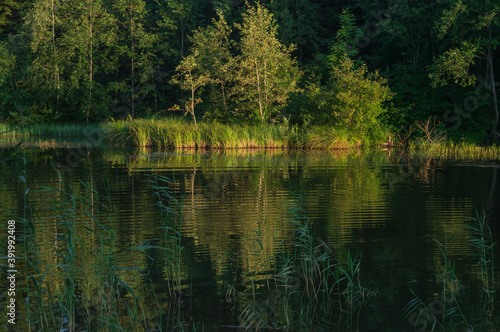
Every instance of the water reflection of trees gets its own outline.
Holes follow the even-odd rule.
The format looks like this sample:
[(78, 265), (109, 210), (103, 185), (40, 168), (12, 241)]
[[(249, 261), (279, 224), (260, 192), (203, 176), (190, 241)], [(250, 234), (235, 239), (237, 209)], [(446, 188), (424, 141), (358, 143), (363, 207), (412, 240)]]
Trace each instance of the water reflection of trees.
[[(97, 192), (105, 193), (109, 181), (110, 204), (115, 206), (116, 224), (110, 225), (116, 231), (118, 263), (146, 268), (153, 284), (160, 285), (166, 277), (164, 263), (158, 260), (153, 263), (146, 258), (155, 254), (153, 249), (144, 256), (130, 255), (128, 248), (155, 237), (157, 233), (158, 211), (147, 175), (156, 173), (169, 176), (173, 181), (169, 187), (183, 202), (185, 256), (182, 263), (186, 278), (207, 279), (214, 287), (235, 277), (243, 284), (268, 278), (272, 274), (277, 251), (289, 249), (293, 235), (288, 208), (302, 204), (311, 217), (315, 238), (324, 240), (342, 258), (348, 247), (364, 253), (363, 262), (366, 275), (388, 280), (385, 293), (397, 297), (393, 284), (419, 277), (415, 265), (439, 273), (443, 264), (439, 250), (429, 242), (420, 238), (427, 233), (444, 238), (444, 225), (450, 237), (450, 255), (460, 257), (469, 252), (464, 243), (468, 235), (464, 228), (465, 216), (469, 215), (474, 207), (482, 208), (481, 202), (488, 202), (489, 212), (495, 195), (495, 169), (467, 167), (449, 169), (447, 160), (408, 158), (384, 153), (364, 154), (349, 152), (330, 154), (326, 152), (308, 153), (277, 150), (235, 150), (221, 153), (196, 153), (189, 151), (142, 155), (95, 151), (77, 167), (64, 174), (74, 193), (83, 195), (86, 189), (83, 183), (94, 183)], [(65, 158), (65, 151), (28, 151), (27, 177), (31, 187), (28, 204), (38, 211), (40, 252), (46, 268), (59, 262), (53, 244), (57, 244), (57, 234), (62, 231), (53, 212), (44, 208), (64, 199), (33, 190), (40, 185), (63, 189), (51, 163)], [(22, 214), (25, 204), (25, 196), (18, 179), (22, 164), (17, 162), (0, 165), (4, 188), (11, 188), (0, 192), (4, 207), (11, 215)], [(47, 280), (55, 290), (63, 282), (55, 277)], [(137, 290), (145, 294), (150, 291), (146, 283), (137, 285)], [(90, 261), (92, 257), (83, 255), (80, 262)], [(96, 240), (89, 237), (85, 241), (93, 246)]]

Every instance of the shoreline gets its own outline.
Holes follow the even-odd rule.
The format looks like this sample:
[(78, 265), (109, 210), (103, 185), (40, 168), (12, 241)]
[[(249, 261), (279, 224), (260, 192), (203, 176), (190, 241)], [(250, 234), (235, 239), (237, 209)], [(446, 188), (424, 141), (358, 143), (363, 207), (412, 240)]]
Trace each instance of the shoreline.
[(182, 119), (166, 118), (164, 119), (144, 119), (122, 120), (93, 124), (39, 124), (23, 128), (18, 128), (0, 123), (0, 145), (4, 147), (15, 146), (20, 143), (24, 146), (46, 149), (73, 146), (97, 146), (106, 145), (118, 147), (137, 148), (143, 150), (159, 149), (171, 151), (189, 149), (208, 151), (214, 150), (233, 150), (248, 149), (306, 151), (347, 150), (377, 150), (398, 151), (403, 153), (420, 154), (431, 157), (479, 159), (500, 159), (500, 145), (484, 145), (462, 141), (458, 142), (448, 141), (431, 142), (418, 139), (410, 140), (406, 147), (397, 142), (388, 142), (380, 137), (361, 137), (345, 130), (327, 126), (312, 126), (305, 128), (293, 126), (262, 124), (258, 125), (237, 125), (201, 122), (197, 126)]

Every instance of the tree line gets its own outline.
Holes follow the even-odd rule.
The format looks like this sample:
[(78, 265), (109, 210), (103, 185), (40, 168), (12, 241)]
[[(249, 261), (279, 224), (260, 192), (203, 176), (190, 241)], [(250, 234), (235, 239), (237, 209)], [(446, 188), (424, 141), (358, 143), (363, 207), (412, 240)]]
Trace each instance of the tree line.
[(186, 112), (195, 122), (200, 119), (223, 122), (246, 122), (293, 123), (298, 125), (329, 124), (363, 134), (392, 131), (408, 131), (413, 123), (435, 117), (451, 137), (479, 140), (498, 137), (498, 107), (496, 86), (500, 3), (489, 1), (478, 3), (471, 0), (377, 0), (373, 1), (275, 0), (248, 1), (232, 0), (27, 0), (4, 0), (0, 8), (0, 121), (23, 124), (53, 121), (102, 121), (113, 118), (167, 115)]

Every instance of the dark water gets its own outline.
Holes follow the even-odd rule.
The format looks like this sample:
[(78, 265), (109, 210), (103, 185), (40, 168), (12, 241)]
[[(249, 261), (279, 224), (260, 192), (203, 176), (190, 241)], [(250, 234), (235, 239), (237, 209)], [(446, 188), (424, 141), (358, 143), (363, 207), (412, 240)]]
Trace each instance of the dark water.
[[(232, 310), (226, 298), (227, 285), (236, 282), (244, 292), (252, 276), (272, 277), (277, 252), (293, 245), (294, 227), (290, 223), (293, 211), (300, 209), (310, 217), (314, 241), (324, 241), (342, 261), (347, 259), (347, 252), (361, 255), (361, 280), (366, 287), (378, 291), (379, 295), (360, 310), (348, 330), (375, 331), (407, 331), (422, 330), (422, 321), (404, 317), (403, 309), (414, 297), (410, 288), (427, 304), (440, 304), (441, 278), (444, 262), (438, 246), (429, 234), (441, 241), (448, 240), (447, 255), (453, 261), (464, 290), (460, 295), (463, 302), (480, 300), (481, 294), (467, 291), (467, 284), (476, 282), (473, 251), (469, 243), (470, 233), (464, 226), (477, 211), (483, 212), (497, 242), (500, 237), (500, 163), (496, 161), (467, 161), (432, 159), (389, 152), (296, 152), (253, 150), (218, 152), (177, 151), (164, 153), (101, 149), (75, 151), (69, 148), (40, 150), (35, 148), (17, 152), (17, 156), (0, 164), (0, 192), (2, 196), (2, 222), (27, 214), (38, 228), (43, 266), (47, 269), (59, 259), (49, 246), (58, 242), (58, 221), (51, 207), (62, 197), (39, 189), (46, 187), (71, 191), (76, 195), (84, 195), (86, 183), (102, 195), (102, 203), (113, 207), (113, 218), (104, 222), (114, 230), (118, 266), (145, 268), (149, 278), (129, 280), (139, 294), (153, 287), (160, 301), (167, 293), (165, 265), (148, 263), (148, 258), (130, 254), (130, 248), (157, 237), (160, 215), (151, 180), (160, 175), (170, 178), (169, 190), (182, 205), (182, 290), (188, 307), (183, 314), (183, 320), (201, 322), (205, 330), (236, 330), (229, 327), (240, 325), (238, 309)], [(490, 316), (494, 325), (500, 322), (499, 313)], [(83, 229), (90, 219), (82, 217), (79, 226)], [(57, 277), (45, 282), (57, 288)], [(36, 216), (25, 210), (27, 205), (37, 211)], [(62, 182), (56, 171), (60, 171), (66, 182)], [(260, 251), (255, 255), (256, 237)], [(473, 324), (479, 317), (467, 317)], [(145, 315), (156, 315), (152, 308)], [(497, 245), (495, 255), (500, 257)], [(22, 303), (22, 293), (17, 300)]]

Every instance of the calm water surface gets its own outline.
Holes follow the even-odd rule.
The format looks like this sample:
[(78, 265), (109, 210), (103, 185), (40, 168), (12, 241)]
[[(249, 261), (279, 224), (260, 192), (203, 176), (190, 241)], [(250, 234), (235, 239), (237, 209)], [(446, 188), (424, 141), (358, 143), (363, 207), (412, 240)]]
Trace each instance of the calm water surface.
[[(168, 152), (100, 149), (75, 151), (69, 148), (40, 150), (34, 148), (23, 151), (15, 158), (0, 164), (3, 221), (23, 215), (23, 206), (29, 205), (37, 211), (38, 217), (31, 216), (40, 232), (39, 240), (45, 267), (56, 263), (58, 257), (47, 248), (57, 242), (60, 229), (54, 210), (49, 209), (62, 197), (40, 189), (50, 187), (83, 195), (86, 185), (100, 193), (102, 203), (111, 207), (114, 218), (103, 221), (115, 231), (115, 246), (118, 253), (117, 265), (140, 267), (146, 270), (149, 277), (130, 281), (139, 294), (152, 286), (160, 300), (168, 293), (164, 264), (150, 264), (147, 257), (130, 254), (130, 248), (157, 237), (161, 223), (157, 199), (151, 181), (160, 175), (170, 178), (169, 190), (182, 206), (182, 276), (186, 307), (183, 320), (201, 322), (206, 330), (236, 330), (232, 326), (240, 325), (238, 309), (231, 309), (226, 297), (228, 285), (235, 284), (243, 291), (248, 290), (251, 276), (260, 275), (263, 279), (272, 275), (277, 253), (293, 246), (294, 228), (290, 223), (294, 212), (307, 215), (311, 221), (314, 241), (323, 241), (344, 261), (348, 252), (361, 256), (361, 278), (366, 287), (379, 291), (379, 295), (361, 310), (349, 330), (374, 331), (415, 331), (415, 322), (403, 317), (403, 309), (414, 297), (410, 288), (427, 304), (438, 298), (441, 286), (438, 281), (444, 265), (438, 246), (428, 235), (433, 235), (441, 241), (448, 240), (448, 253), (464, 283), (474, 279), (472, 250), (468, 242), (471, 233), (463, 227), (477, 211), (484, 211), (495, 239), (499, 241), (500, 191), (500, 163), (493, 161), (466, 161), (420, 158), (386, 151), (374, 152), (302, 152), (271, 150), (251, 150), (218, 152), (172, 151)], [(82, 215), (79, 227), (88, 227), (90, 219)], [(464, 291), (464, 298), (478, 296)], [(61, 172), (66, 182), (62, 182), (56, 171)], [(155, 316), (153, 308), (145, 313)], [(260, 248), (256, 254), (256, 238)], [(498, 323), (500, 318), (494, 315), (493, 320)]]

